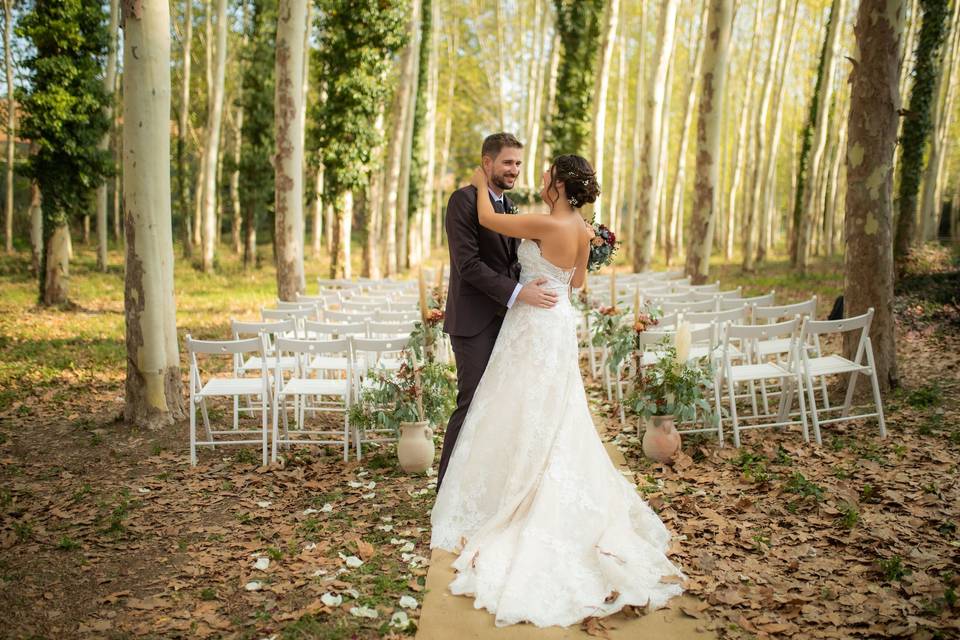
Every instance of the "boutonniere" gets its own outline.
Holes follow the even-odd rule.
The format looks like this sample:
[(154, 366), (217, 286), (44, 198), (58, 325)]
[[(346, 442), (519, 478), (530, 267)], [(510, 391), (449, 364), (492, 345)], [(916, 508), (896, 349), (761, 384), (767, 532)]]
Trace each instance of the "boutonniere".
[(505, 213), (511, 215), (515, 215), (519, 214), (519, 210), (516, 204), (512, 203), (509, 204), (509, 208), (506, 208)]

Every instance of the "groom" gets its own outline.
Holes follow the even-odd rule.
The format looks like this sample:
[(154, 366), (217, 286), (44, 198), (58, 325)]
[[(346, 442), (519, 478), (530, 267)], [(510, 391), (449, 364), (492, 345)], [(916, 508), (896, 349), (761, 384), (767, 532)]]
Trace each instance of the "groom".
[(481, 227), (478, 222), (477, 197), (489, 197), (496, 212), (511, 212), (514, 204), (503, 193), (513, 188), (520, 171), (523, 145), (512, 134), (500, 132), (489, 136), (483, 142), (481, 153), (482, 166), (489, 177), (487, 194), (478, 194), (475, 187), (468, 185), (454, 192), (448, 202), (445, 223), (451, 264), (448, 295), (446, 305), (444, 331), (449, 334), (456, 361), (458, 384), (457, 406), (450, 418), (445, 433), (438, 473), (437, 491), (441, 484), (462, 425), (477, 386), (489, 360), (507, 308), (518, 302), (543, 307), (551, 307), (557, 303), (557, 295), (541, 287), (545, 280), (538, 280), (522, 286), (518, 283), (520, 269), (517, 253), (519, 241)]

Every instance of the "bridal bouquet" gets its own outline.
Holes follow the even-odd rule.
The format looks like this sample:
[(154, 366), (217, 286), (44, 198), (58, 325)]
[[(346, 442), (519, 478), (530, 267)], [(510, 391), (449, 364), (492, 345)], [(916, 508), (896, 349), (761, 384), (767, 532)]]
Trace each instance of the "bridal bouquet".
[(617, 239), (615, 233), (603, 224), (593, 223), (594, 237), (591, 241), (590, 252), (587, 267), (587, 271), (595, 271), (612, 263), (614, 255), (619, 247), (620, 243)]

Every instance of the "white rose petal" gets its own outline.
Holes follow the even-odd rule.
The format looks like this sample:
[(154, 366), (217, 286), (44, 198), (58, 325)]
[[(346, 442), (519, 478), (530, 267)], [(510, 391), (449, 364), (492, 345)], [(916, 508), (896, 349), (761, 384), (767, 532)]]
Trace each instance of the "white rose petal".
[(403, 595), (399, 600), (399, 606), (408, 609), (415, 609), (418, 607), (418, 603), (416, 599), (408, 595)]
[(400, 547), (400, 551), (405, 552), (412, 552), (415, 548), (415, 544), (412, 542), (407, 542), (407, 543)]
[(267, 557), (261, 557), (256, 560), (254, 567), (257, 570), (264, 571), (269, 567), (270, 563), (270, 559)]
[(310, 515), (314, 514), (319, 513), (319, 511), (315, 509), (311, 508), (310, 508), (303, 510), (303, 515)]
[(262, 589), (262, 584), (257, 581), (251, 581), (246, 584), (244, 588), (248, 591), (258, 591)]
[(149, 488), (141, 487), (139, 488), (138, 489), (138, 493), (143, 494), (151, 493)]
[(352, 607), (350, 610), (350, 614), (356, 617), (360, 617), (364, 618), (375, 619), (379, 616), (377, 610), (367, 607), (362, 606), (360, 607)]
[(340, 606), (344, 600), (341, 595), (328, 592), (323, 594), (320, 599), (323, 604), (327, 606), (336, 607)]
[(390, 543), (390, 544), (395, 545), (402, 545), (406, 543), (407, 541), (403, 539), (395, 538), (391, 538)]
[(348, 567), (353, 568), (357, 568), (363, 565), (363, 561), (358, 557), (353, 555), (347, 556), (340, 552), (339, 556), (345, 563)]
[(322, 513), (329, 513), (333, 511), (333, 507), (331, 503), (325, 503), (321, 509), (319, 511)]
[(326, 575), (327, 571), (323, 569), (318, 569), (313, 572), (313, 577), (319, 577), (325, 575)]
[(378, 524), (377, 529), (385, 532), (389, 532), (393, 530), (393, 525), (385, 524), (387, 525), (379, 525)]
[(385, 515), (387, 516), (381, 516), (381, 520), (384, 522), (391, 522), (393, 518), (389, 515)]
[(348, 481), (348, 486), (352, 488), (359, 488), (363, 485), (362, 484), (361, 482), (353, 481)]
[(272, 503), (269, 501), (259, 501), (256, 503), (258, 507), (262, 508), (266, 508), (270, 507)]
[(405, 611), (396, 611), (392, 616), (390, 622), (390, 626), (400, 629), (405, 629), (409, 626), (410, 622), (408, 615)]
[(376, 486), (376, 482), (374, 481), (370, 481), (366, 486), (367, 489), (374, 489)]
[(359, 592), (355, 589), (353, 588), (349, 588), (344, 591), (344, 593), (346, 593), (355, 599), (359, 598), (360, 596)]
[(374, 493), (376, 492), (369, 492), (371, 493), (362, 494), (361, 497), (368, 500), (374, 498), (376, 494)]

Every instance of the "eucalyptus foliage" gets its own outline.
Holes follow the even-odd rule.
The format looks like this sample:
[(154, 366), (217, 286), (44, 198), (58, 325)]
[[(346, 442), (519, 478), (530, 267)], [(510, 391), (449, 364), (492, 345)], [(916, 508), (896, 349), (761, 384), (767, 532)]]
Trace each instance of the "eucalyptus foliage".
[(695, 420), (699, 413), (707, 423), (715, 422), (716, 416), (711, 405), (708, 392), (714, 387), (712, 368), (705, 357), (698, 362), (690, 361), (677, 363), (677, 348), (666, 339), (662, 346), (657, 349), (661, 356), (652, 366), (640, 367), (635, 383), (635, 391), (627, 400), (628, 405), (643, 418), (672, 415), (678, 420), (684, 422)]

